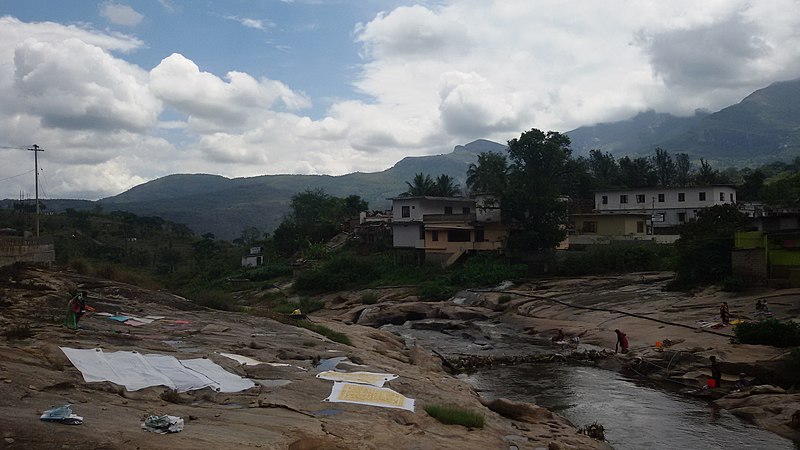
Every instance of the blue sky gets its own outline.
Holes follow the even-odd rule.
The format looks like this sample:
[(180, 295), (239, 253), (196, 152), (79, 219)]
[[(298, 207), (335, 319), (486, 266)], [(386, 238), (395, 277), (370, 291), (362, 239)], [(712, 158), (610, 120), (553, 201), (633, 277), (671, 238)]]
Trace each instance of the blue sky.
[[(170, 173), (210, 173), (233, 177), (283, 173), (330, 174), (384, 170), (404, 157), (450, 152), (453, 146), (481, 138), (504, 142), (531, 128), (565, 132), (583, 125), (624, 119), (649, 109), (687, 116), (698, 108), (718, 110), (771, 83), (800, 77), (800, 0), (627, 1), (535, 0), (438, 0), (434, 1), (322, 0), (267, 1), (177, 0), (118, 1), (0, 0), (0, 146), (25, 147), (35, 143), (47, 150), (41, 155), (44, 198), (102, 198)], [(30, 152), (0, 148), (0, 199), (32, 194)]]

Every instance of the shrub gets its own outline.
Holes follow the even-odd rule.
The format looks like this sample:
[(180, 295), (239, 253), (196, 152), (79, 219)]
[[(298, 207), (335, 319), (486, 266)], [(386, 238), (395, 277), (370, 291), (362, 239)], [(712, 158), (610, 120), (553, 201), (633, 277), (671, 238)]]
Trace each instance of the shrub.
[(555, 270), (557, 274), (569, 276), (590, 275), (595, 274), (635, 272), (653, 270), (667, 270), (672, 268), (674, 251), (668, 246), (649, 244), (628, 244), (613, 243), (606, 245), (597, 245), (590, 247), (588, 251), (576, 252), (568, 252), (556, 265)]
[(83, 259), (75, 259), (70, 262), (70, 267), (76, 272), (81, 275), (84, 275), (88, 274), (89, 268), (89, 264)]
[(734, 276), (730, 276), (722, 279), (722, 290), (729, 292), (742, 292), (747, 288), (749, 284), (748, 280), (741, 277)]
[(796, 348), (791, 350), (790, 357), (787, 363), (791, 380), (796, 383), (800, 381), (800, 348)]
[(95, 269), (95, 276), (99, 278), (103, 278), (109, 280), (116, 280), (117, 272), (113, 265), (107, 264), (103, 264)]
[(367, 291), (363, 293), (362, 294), (361, 299), (361, 303), (367, 305), (371, 305), (377, 303), (378, 299), (378, 294), (373, 291)]
[(295, 289), (301, 292), (330, 292), (344, 289), (361, 284), (366, 284), (378, 277), (378, 272), (375, 266), (366, 258), (360, 258), (348, 253), (344, 253), (333, 257), (318, 267), (309, 270), (299, 275), (294, 284)]
[(219, 310), (228, 311), (234, 311), (238, 309), (231, 294), (217, 289), (212, 290), (199, 291), (186, 296), (189, 298), (195, 303), (200, 305)]
[(456, 424), (471, 428), (482, 428), (484, 425), (484, 416), (478, 413), (454, 406), (449, 406), (443, 405), (433, 404), (424, 406), (424, 409), (430, 416), (435, 418), (445, 424)]
[(256, 268), (243, 271), (242, 276), (252, 281), (266, 281), (283, 276), (288, 276), (292, 274), (292, 268), (287, 264), (268, 264)]
[(466, 287), (483, 286), (496, 284), (505, 280), (517, 278), (524, 276), (527, 270), (526, 266), (521, 264), (515, 265), (509, 264), (507, 259), (494, 256), (479, 256), (467, 259), (463, 265), (454, 268), (449, 275), (450, 284), (461, 287)]
[(503, 294), (505, 295), (501, 295), (498, 299), (499, 304), (503, 304), (507, 303), (512, 300), (512, 296)]
[(33, 336), (33, 333), (31, 329), (29, 324), (20, 324), (16, 325), (12, 325), (6, 330), (4, 332), (5, 337), (9, 340), (21, 340), (29, 338)]
[(777, 347), (790, 347), (800, 345), (800, 323), (790, 322), (784, 322), (772, 318), (753, 323), (742, 323), (735, 326), (734, 331), (736, 337), (741, 343), (750, 344), (754, 344), (769, 345)]
[(438, 279), (421, 283), (417, 288), (417, 295), (424, 300), (434, 300), (438, 301), (442, 300), (446, 300), (453, 296), (455, 289), (448, 285), (446, 281), (442, 279)]

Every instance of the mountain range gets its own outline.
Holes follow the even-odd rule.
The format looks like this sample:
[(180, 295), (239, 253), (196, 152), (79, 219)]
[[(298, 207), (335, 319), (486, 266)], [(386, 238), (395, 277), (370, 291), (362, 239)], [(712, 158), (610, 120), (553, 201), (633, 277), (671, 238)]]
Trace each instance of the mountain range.
[[(120, 194), (93, 203), (82, 200), (47, 200), (48, 210), (58, 211), (68, 207), (83, 209), (102, 207), (105, 211), (124, 210), (143, 216), (153, 215), (188, 225), (198, 234), (210, 232), (221, 239), (235, 239), (245, 227), (254, 226), (265, 232), (273, 230), (288, 212), (291, 196), (306, 189), (322, 189), (328, 194), (341, 197), (356, 194), (368, 201), (371, 209), (385, 209), (391, 205), (388, 199), (406, 191), (406, 184), (416, 173), (423, 172), (435, 177), (442, 173), (452, 176), (463, 188), (467, 169), (483, 151), (506, 152), (506, 145), (479, 139), (468, 144), (456, 146), (452, 152), (423, 157), (406, 157), (387, 170), (373, 173), (355, 173), (339, 176), (311, 175), (270, 175), (232, 179), (217, 175), (199, 174), (176, 174), (149, 181)], [(652, 156), (657, 146), (672, 154), (686, 152), (696, 161), (703, 157), (717, 168), (755, 166), (778, 160), (788, 160), (800, 156), (800, 79), (773, 84), (750, 94), (740, 102), (713, 113), (700, 110), (688, 118), (652, 111), (643, 112), (628, 120), (583, 127), (565, 133), (570, 137), (574, 156), (587, 155), (590, 149), (598, 149), (619, 157)]]

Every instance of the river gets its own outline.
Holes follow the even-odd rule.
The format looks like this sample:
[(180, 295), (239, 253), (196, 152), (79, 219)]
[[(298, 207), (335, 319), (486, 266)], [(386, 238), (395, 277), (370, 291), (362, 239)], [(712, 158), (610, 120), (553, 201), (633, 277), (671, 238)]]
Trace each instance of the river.
[[(472, 374), (460, 374), (459, 378), (473, 385), (484, 398), (491, 399), (502, 397), (512, 400), (530, 402), (547, 408), (565, 417), (579, 427), (597, 422), (605, 427), (605, 438), (615, 449), (629, 449), (800, 449), (800, 445), (738, 418), (706, 401), (686, 396), (642, 380), (629, 379), (617, 372), (592, 367), (571, 365), (566, 363), (547, 363), (483, 368)], [(519, 333), (497, 322), (479, 324), (477, 329), (466, 333), (459, 331), (445, 333), (428, 329), (415, 329), (413, 324), (382, 327), (403, 337), (407, 340), (444, 354), (537, 353), (551, 353), (552, 349), (533, 339), (521, 343)]]
[(746, 422), (707, 402), (639, 383), (614, 372), (596, 368), (575, 366), (564, 364), (528, 364), (509, 367), (486, 368), (472, 374), (459, 376), (480, 391), (482, 396), (489, 398), (505, 397), (512, 400), (536, 403), (562, 415), (578, 426), (588, 425), (596, 421), (604, 427), (607, 441), (616, 449), (770, 449), (800, 449), (791, 441)]

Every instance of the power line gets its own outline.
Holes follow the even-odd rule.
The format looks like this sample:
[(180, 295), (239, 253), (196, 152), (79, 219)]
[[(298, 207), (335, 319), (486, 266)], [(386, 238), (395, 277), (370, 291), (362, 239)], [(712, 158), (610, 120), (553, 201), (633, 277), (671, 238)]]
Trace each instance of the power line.
[(17, 178), (21, 176), (26, 175), (34, 171), (33, 169), (26, 172), (16, 175), (0, 179), (0, 182), (5, 181), (12, 179)]

